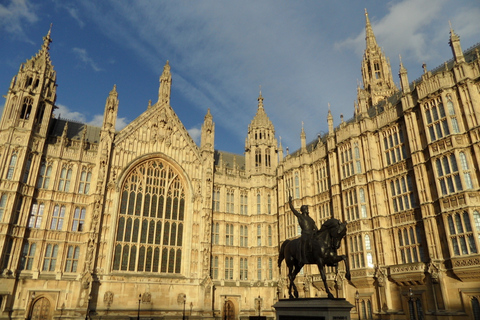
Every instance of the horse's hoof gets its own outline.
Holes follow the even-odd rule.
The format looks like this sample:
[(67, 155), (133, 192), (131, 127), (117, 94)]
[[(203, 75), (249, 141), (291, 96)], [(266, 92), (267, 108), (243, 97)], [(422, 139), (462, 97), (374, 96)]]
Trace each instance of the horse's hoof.
[(348, 272), (345, 276), (346, 279), (350, 281), (351, 279), (351, 274), (349, 273)]
[(328, 299), (335, 299), (333, 295), (334, 294), (328, 293)]

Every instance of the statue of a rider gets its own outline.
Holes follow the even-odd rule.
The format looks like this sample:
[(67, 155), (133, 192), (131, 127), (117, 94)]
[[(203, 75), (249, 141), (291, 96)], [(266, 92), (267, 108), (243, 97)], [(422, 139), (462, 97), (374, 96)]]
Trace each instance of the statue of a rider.
[(309, 216), (309, 211), (307, 205), (302, 205), (300, 209), (301, 213), (300, 213), (294, 208), (291, 195), (289, 197), (289, 204), (290, 208), (296, 217), (301, 228), (301, 239), (300, 237), (301, 245), (301, 251), (298, 255), (298, 259), (300, 263), (306, 264), (308, 263), (307, 252), (310, 252), (312, 249), (312, 240), (314, 235), (318, 230), (314, 220)]

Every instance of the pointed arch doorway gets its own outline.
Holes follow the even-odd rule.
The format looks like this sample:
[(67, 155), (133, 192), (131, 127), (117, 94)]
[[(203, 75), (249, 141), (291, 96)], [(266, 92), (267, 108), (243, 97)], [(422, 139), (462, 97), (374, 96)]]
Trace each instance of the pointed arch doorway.
[(224, 306), (223, 315), (222, 320), (235, 320), (235, 310), (233, 302), (229, 300), (226, 300)]
[(34, 320), (49, 320), (52, 318), (51, 315), (51, 306), (50, 302), (47, 298), (43, 297), (40, 298), (33, 302), (29, 319)]

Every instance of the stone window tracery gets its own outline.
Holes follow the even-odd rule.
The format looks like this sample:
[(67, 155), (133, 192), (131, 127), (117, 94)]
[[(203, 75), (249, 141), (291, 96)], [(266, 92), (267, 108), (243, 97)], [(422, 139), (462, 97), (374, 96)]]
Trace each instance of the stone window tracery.
[(240, 228), (240, 247), (248, 247), (248, 226), (245, 226), (241, 225)]
[(43, 161), (40, 168), (39, 176), (37, 184), (37, 188), (40, 188), (47, 189), (49, 184), (51, 172), (52, 170), (52, 166), (44, 161)]
[(248, 258), (240, 258), (240, 280), (248, 280)]
[(407, 158), (406, 146), (405, 144), (404, 137), (402, 129), (398, 127), (394, 127), (384, 132), (384, 149), (385, 157), (387, 165), (394, 164), (403, 160)]
[(390, 186), (391, 196), (393, 207), (393, 212), (398, 212), (411, 209), (416, 205), (415, 199), (413, 191), (413, 186), (411, 178), (408, 174), (399, 178), (390, 181)]
[(436, 160), (435, 164), (439, 183), (442, 195), (445, 195), (458, 192), (463, 190), (463, 188), (456, 159), (455, 154), (452, 153)]
[(7, 171), (7, 175), (6, 179), (9, 180), (11, 180), (13, 177), (14, 172), (17, 160), (17, 154), (15, 153), (13, 153), (10, 159), (10, 160)]
[(229, 246), (233, 246), (234, 236), (234, 228), (233, 224), (226, 224), (225, 242), (225, 245)]
[(128, 173), (122, 185), (118, 220), (116, 234), (116, 241), (113, 260), (113, 271), (139, 271), (159, 273), (180, 273), (181, 269), (185, 207), (185, 192), (183, 183), (177, 170), (161, 159), (149, 159), (139, 164)]
[(66, 207), (64, 206), (55, 205), (54, 208), (51, 221), (50, 228), (52, 230), (62, 230)]
[(74, 216), (73, 220), (72, 227), (71, 231), (78, 232), (85, 231), (82, 229), (84, 229), (86, 210), (87, 209), (83, 208), (76, 207), (74, 212)]
[(44, 204), (42, 203), (38, 204), (37, 202), (34, 202), (31, 209), (28, 226), (30, 228), (40, 228), (43, 216), (44, 208)]
[(468, 212), (464, 211), (465, 212), (452, 214), (447, 217), (450, 240), (453, 251), (453, 255), (457, 256), (464, 255), (475, 254), (478, 252), (476, 243), (475, 242), (475, 233), (477, 233), (477, 238), (479, 233), (480, 217), (477, 211), (474, 212), (475, 231), (472, 227), (470, 216)]
[(60, 176), (58, 187), (58, 191), (68, 192), (72, 175), (72, 170), (71, 168), (63, 167), (61, 171)]
[(32, 270), (34, 257), (35, 257), (36, 243), (32, 243), (27, 241), (24, 245), (23, 247), (20, 265), (20, 270)]
[(80, 252), (80, 248), (77, 246), (68, 246), (67, 253), (65, 268), (65, 272), (76, 272), (78, 264)]
[(424, 261), (424, 253), (423, 248), (421, 244), (422, 234), (421, 230), (419, 226), (412, 226), (399, 229), (397, 234), (398, 238), (400, 254), (401, 258), (401, 263), (413, 263), (417, 262)]
[(80, 180), (79, 184), (78, 193), (83, 194), (88, 194), (89, 192), (91, 178), (92, 174), (91, 171), (90, 171), (85, 168), (84, 168), (81, 173), (80, 176)]
[(7, 199), (7, 195), (5, 194), (4, 194), (0, 196), (0, 222), (2, 221), (3, 215), (5, 211)]
[(451, 134), (450, 130), (449, 119), (454, 133), (460, 132), (451, 96), (447, 96), (447, 107), (448, 115), (446, 114), (444, 106), (441, 97), (438, 97), (424, 104), (423, 108), (424, 108), (425, 117), (427, 128), (431, 142), (435, 141)]
[(44, 261), (42, 270), (45, 271), (55, 271), (55, 267), (57, 258), (58, 250), (58, 245), (48, 244), (47, 245), (44, 257)]
[(241, 192), (240, 197), (240, 214), (244, 215), (248, 215), (248, 196), (246, 192)]
[(233, 278), (234, 265), (233, 262), (233, 257), (225, 257), (225, 279), (228, 280), (232, 280)]

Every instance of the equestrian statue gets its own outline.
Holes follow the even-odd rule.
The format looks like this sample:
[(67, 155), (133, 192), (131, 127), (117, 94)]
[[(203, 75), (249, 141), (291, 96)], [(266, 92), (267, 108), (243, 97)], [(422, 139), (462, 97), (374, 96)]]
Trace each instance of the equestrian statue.
[(314, 220), (310, 217), (307, 205), (302, 205), (300, 209), (301, 213), (296, 210), (293, 205), (291, 196), (289, 196), (289, 204), (290, 208), (296, 217), (302, 230), (301, 237), (293, 240), (285, 240), (281, 246), (278, 259), (279, 269), (284, 259), (289, 271), (288, 275), (289, 281), (289, 299), (298, 298), (298, 292), (294, 282), (297, 275), (305, 264), (317, 264), (329, 300), (334, 298), (327, 285), (326, 279), (325, 266), (335, 267), (336, 273), (338, 270), (338, 264), (341, 260), (345, 262), (346, 270), (345, 276), (347, 280), (351, 279), (347, 255), (338, 255), (337, 250), (341, 244), (341, 240), (345, 237), (347, 229), (346, 222), (341, 223), (338, 219), (332, 218), (324, 222), (319, 231)]

